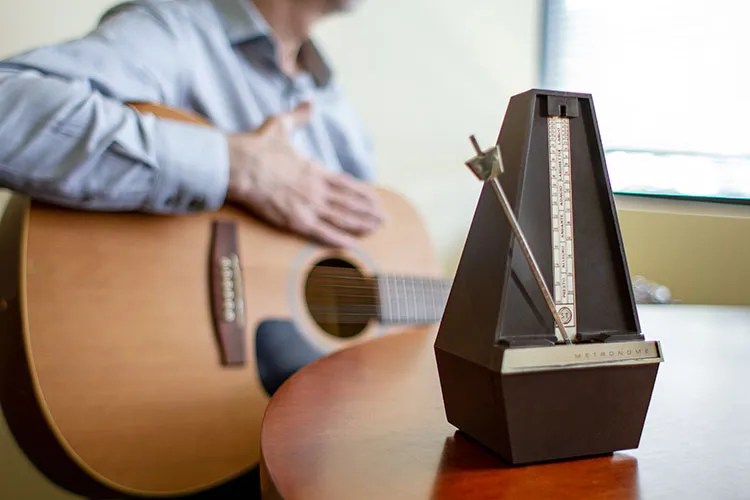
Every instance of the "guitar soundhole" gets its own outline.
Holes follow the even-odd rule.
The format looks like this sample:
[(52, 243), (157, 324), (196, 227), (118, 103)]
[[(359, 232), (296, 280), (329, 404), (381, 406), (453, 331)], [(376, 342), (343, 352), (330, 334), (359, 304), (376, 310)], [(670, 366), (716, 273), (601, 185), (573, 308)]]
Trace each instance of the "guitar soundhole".
[(317, 263), (308, 275), (305, 288), (307, 305), (311, 315), (319, 326), (330, 335), (341, 338), (351, 338), (361, 333), (372, 319), (378, 316), (378, 296), (376, 279), (363, 276), (359, 270), (350, 263), (341, 259), (326, 259)]

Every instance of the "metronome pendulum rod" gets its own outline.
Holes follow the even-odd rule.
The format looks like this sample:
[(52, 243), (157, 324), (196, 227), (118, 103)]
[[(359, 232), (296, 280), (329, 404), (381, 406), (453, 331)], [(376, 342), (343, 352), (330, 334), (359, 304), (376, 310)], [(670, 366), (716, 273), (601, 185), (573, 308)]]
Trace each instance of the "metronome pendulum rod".
[(572, 343), (568, 335), (563, 322), (558, 313), (555, 303), (542, 275), (541, 271), (534, 257), (527, 240), (515, 216), (505, 193), (499, 181), (498, 177), (502, 170), (502, 163), (499, 146), (486, 153), (482, 151), (475, 137), (471, 135), (470, 140), (478, 156), (466, 163), (480, 180), (490, 181), (513, 232), (518, 242), (551, 314), (566, 344)]

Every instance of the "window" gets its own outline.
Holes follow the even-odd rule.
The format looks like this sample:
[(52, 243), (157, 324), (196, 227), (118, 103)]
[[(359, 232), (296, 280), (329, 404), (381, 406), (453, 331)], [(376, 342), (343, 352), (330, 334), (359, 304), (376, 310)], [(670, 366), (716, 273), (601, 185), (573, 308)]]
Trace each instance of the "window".
[(614, 192), (711, 198), (717, 200), (750, 202), (750, 28), (746, 25), (750, 14), (750, 4), (733, 0), (660, 0), (599, 1), (595, 0), (546, 0), (542, 84), (544, 88), (592, 94)]

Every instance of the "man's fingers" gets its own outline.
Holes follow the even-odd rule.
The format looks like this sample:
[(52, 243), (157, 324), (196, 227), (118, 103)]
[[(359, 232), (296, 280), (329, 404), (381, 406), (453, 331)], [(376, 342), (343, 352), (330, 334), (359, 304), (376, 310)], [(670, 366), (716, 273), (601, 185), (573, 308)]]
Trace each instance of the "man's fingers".
[(339, 205), (331, 204), (320, 210), (320, 217), (330, 224), (351, 234), (361, 235), (370, 232), (379, 226), (380, 222), (375, 218), (368, 214), (364, 214), (345, 209)]
[(288, 224), (288, 228), (301, 235), (313, 238), (324, 244), (339, 247), (351, 247), (355, 245), (356, 241), (353, 236), (330, 224), (321, 218), (319, 212), (309, 205), (301, 203), (296, 203), (287, 208)]
[[(321, 211), (331, 223), (346, 229), (351, 228), (358, 232), (366, 232), (374, 230), (382, 224), (384, 219), (384, 214), (378, 205), (372, 204), (362, 198), (338, 191), (330, 191), (327, 196), (327, 203)], [(341, 224), (336, 220), (341, 218)]]
[(291, 111), (279, 115), (279, 118), (284, 128), (288, 132), (290, 132), (297, 128), (305, 126), (310, 120), (312, 113), (312, 107), (310, 103), (306, 101), (301, 103)]
[(373, 189), (368, 185), (360, 181), (355, 179), (347, 174), (331, 174), (328, 179), (329, 184), (334, 188), (345, 192), (349, 192), (362, 198), (373, 205), (377, 204), (377, 197)]
[(309, 235), (324, 244), (339, 248), (349, 248), (354, 247), (356, 243), (356, 239), (349, 234), (330, 224), (326, 221), (322, 219), (318, 219), (318, 221), (310, 228)]
[(327, 195), (328, 205), (344, 213), (350, 212), (359, 218), (367, 221), (372, 224), (371, 230), (382, 223), (385, 218), (383, 211), (374, 192), (369, 192), (363, 195), (363, 192), (339, 188), (332, 186)]

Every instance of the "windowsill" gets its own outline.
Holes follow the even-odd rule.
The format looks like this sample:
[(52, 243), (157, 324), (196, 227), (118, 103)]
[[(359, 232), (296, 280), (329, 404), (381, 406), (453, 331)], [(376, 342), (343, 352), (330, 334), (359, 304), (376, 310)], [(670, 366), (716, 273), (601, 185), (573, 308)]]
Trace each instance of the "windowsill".
[(618, 210), (639, 211), (703, 216), (724, 217), (750, 218), (750, 200), (742, 200), (714, 199), (674, 195), (657, 195), (622, 193), (615, 193), (615, 203)]

